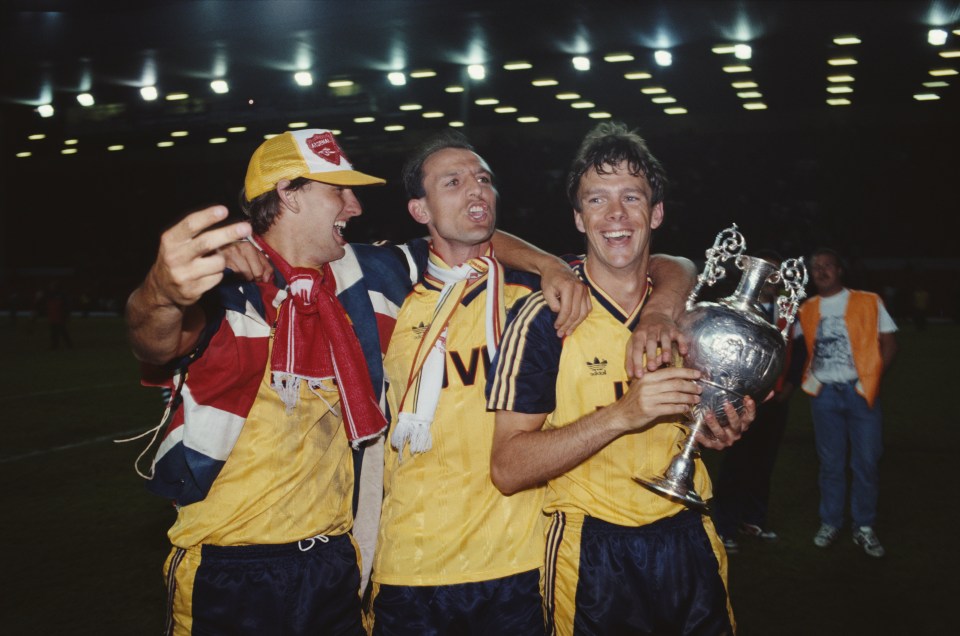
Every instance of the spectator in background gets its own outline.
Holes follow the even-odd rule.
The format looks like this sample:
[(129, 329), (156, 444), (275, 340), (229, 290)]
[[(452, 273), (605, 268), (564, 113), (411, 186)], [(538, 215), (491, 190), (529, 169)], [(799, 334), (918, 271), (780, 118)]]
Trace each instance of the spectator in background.
[[(805, 351), (801, 343), (790, 338), (783, 370), (775, 385), (773, 397), (759, 405), (755, 422), (743, 435), (740, 441), (725, 451), (715, 488), (714, 509), (714, 521), (728, 553), (738, 552), (739, 545), (734, 537), (738, 534), (766, 541), (778, 540), (777, 534), (768, 527), (767, 518), (771, 479), (779, 447), (787, 424), (789, 399), (799, 382)], [(768, 283), (761, 290), (760, 301), (768, 320), (781, 330), (786, 326), (786, 318), (778, 314), (776, 285)], [(778, 266), (782, 259), (776, 252), (760, 250), (756, 255)]]
[(44, 314), (45, 316), (46, 308), (45, 304), (46, 294), (43, 287), (38, 287), (35, 291), (32, 298), (30, 308), (31, 317), (28, 326), (27, 332), (32, 334), (35, 325)]
[(11, 287), (7, 297), (8, 306), (11, 324), (15, 326), (17, 319), (17, 312), (19, 304), (19, 295), (16, 287), (12, 286)]
[(79, 305), (80, 313), (82, 318), (88, 318), (89, 316), (92, 304), (92, 300), (90, 296), (86, 291), (82, 291), (79, 297)]
[(923, 287), (918, 286), (913, 290), (912, 297), (912, 313), (915, 326), (918, 331), (926, 331), (927, 320), (929, 309), (929, 292)]
[(877, 294), (848, 289), (842, 284), (843, 267), (838, 253), (829, 249), (818, 249), (810, 260), (812, 278), (819, 294), (801, 305), (795, 337), (804, 337), (808, 356), (803, 374), (802, 387), (810, 396), (817, 452), (819, 459), (820, 513), (821, 525), (814, 538), (815, 546), (826, 548), (835, 541), (843, 524), (847, 490), (846, 475), (848, 450), (852, 475), (851, 504), (854, 541), (871, 557), (883, 557), (885, 551), (874, 530), (878, 496), (878, 465), (882, 450), (882, 414), (878, 400), (882, 376), (896, 353), (895, 324)]
[(67, 348), (72, 348), (73, 343), (67, 328), (67, 323), (69, 310), (65, 296), (58, 282), (54, 281), (50, 286), (44, 300), (44, 307), (49, 326), (51, 341), (51, 347), (55, 350), (60, 348), (61, 343)]

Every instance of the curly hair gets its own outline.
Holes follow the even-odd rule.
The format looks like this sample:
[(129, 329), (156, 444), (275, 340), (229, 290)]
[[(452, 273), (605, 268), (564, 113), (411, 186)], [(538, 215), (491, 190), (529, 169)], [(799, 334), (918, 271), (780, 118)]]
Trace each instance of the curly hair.
[(635, 130), (629, 130), (624, 124), (615, 122), (605, 122), (598, 125), (587, 134), (577, 152), (568, 174), (566, 186), (568, 198), (576, 212), (582, 211), (579, 196), (580, 181), (583, 175), (592, 168), (599, 174), (611, 174), (610, 167), (625, 163), (631, 176), (644, 175), (652, 190), (650, 205), (655, 205), (663, 200), (667, 180), (663, 165), (649, 150), (644, 139)]

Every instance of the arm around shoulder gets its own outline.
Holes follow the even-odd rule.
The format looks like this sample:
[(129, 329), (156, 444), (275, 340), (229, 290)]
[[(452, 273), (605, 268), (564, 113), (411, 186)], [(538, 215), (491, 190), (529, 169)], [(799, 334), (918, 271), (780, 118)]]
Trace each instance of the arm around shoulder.
[(687, 258), (661, 254), (653, 254), (650, 259), (649, 271), (654, 283), (654, 292), (648, 300), (644, 312), (657, 312), (665, 314), (674, 320), (678, 319), (684, 312), (686, 300), (695, 285), (697, 273), (695, 265)]
[(537, 274), (541, 277), (541, 288), (549, 307), (558, 315), (554, 326), (561, 337), (571, 334), (577, 326), (585, 319), (591, 308), (589, 293), (585, 287), (563, 259), (548, 253), (517, 237), (499, 230), (492, 236), (492, 243), (498, 259), (504, 264), (515, 269)]

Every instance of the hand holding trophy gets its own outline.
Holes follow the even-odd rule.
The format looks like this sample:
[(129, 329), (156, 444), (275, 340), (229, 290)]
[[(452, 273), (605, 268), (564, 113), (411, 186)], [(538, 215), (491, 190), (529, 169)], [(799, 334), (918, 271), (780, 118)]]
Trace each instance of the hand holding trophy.
[[(744, 396), (763, 399), (781, 373), (785, 357), (787, 332), (805, 295), (807, 273), (802, 259), (786, 259), (779, 268), (765, 260), (745, 255), (745, 240), (735, 224), (716, 235), (714, 246), (707, 250), (705, 267), (687, 301), (687, 313), (679, 320), (679, 327), (689, 339), (689, 350), (684, 359), (685, 366), (701, 371), (702, 400), (692, 410), (680, 448), (663, 475), (647, 479), (635, 478), (638, 482), (657, 493), (691, 507), (705, 510), (707, 505), (693, 487), (694, 460), (700, 455), (694, 437), (704, 427), (706, 414), (712, 412), (719, 423), (725, 424), (727, 419), (722, 406), (729, 401), (742, 414)], [(712, 286), (727, 274), (721, 263), (731, 259), (743, 273), (736, 292), (716, 302), (695, 302), (702, 285)], [(778, 310), (788, 325), (781, 331), (767, 321), (759, 301), (761, 288), (767, 283), (783, 284), (788, 294), (778, 297)]]

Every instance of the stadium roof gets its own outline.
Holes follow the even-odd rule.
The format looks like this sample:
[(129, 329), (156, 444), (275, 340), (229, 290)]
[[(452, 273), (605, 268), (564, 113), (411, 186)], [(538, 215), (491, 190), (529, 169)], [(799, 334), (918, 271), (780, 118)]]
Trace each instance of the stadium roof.
[(688, 126), (690, 122), (756, 130), (802, 121), (806, 125), (829, 125), (839, 117), (872, 122), (935, 118), (951, 123), (959, 107), (960, 3), (939, 1), (591, 1), (552, 0), (461, 2), (445, 0), (267, 1), (191, 0), (8, 0), (3, 11), (0, 99), (4, 136), (3, 153), (41, 156), (73, 151), (89, 158), (121, 146), (127, 149), (210, 143), (211, 139), (259, 138), (301, 124), (335, 129), (367, 146), (389, 143), (402, 131), (434, 130), (440, 125), (511, 128), (530, 135), (586, 125), (601, 117), (642, 120), (649, 126)]

